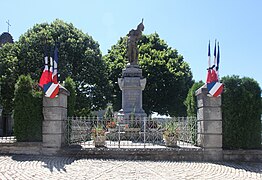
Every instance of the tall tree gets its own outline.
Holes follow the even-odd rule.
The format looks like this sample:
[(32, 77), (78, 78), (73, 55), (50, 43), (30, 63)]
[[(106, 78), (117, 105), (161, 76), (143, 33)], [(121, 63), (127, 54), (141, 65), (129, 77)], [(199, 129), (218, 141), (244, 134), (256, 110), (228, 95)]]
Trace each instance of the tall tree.
[(56, 20), (50, 24), (47, 23), (37, 24), (20, 37), (18, 42), (14, 44), (19, 50), (15, 57), (17, 60), (17, 67), (14, 71), (17, 77), (22, 74), (30, 74), (33, 80), (38, 80), (41, 74), (44, 64), (44, 58), (45, 49), (51, 55), (53, 55), (53, 49), (49, 47), (54, 47), (55, 42), (59, 42), (59, 55), (58, 70), (60, 75), (59, 80), (64, 81), (66, 77), (70, 76), (76, 84), (76, 105), (75, 110), (80, 115), (87, 115), (91, 110), (95, 110), (106, 107), (107, 101), (107, 97), (110, 95), (108, 89), (110, 89), (107, 77), (106, 66), (102, 59), (101, 51), (100, 51), (98, 43), (94, 41), (92, 37), (75, 28), (72, 24), (66, 23), (60, 20)]
[(13, 108), (14, 88), (14, 86), (18, 77), (15, 73), (16, 66), (18, 61), (17, 58), (17, 54), (19, 50), (15, 44), (6, 44), (1, 48), (0, 49), (0, 78), (1, 94), (0, 98), (1, 100), (1, 104), (3, 107), (3, 116), (5, 117), (12, 112)]
[[(182, 55), (178, 54), (177, 50), (170, 47), (161, 39), (157, 33), (149, 35), (143, 35), (141, 39), (138, 43), (139, 51), (139, 64), (143, 71), (143, 76), (147, 78), (147, 82), (145, 90), (143, 92), (143, 107), (148, 115), (153, 111), (162, 114), (168, 114), (174, 116), (179, 116), (186, 115), (186, 108), (183, 102), (185, 101), (189, 89), (193, 84), (191, 71), (188, 64), (183, 59)], [(117, 44), (112, 46), (107, 55), (103, 57), (109, 69), (109, 78), (112, 85), (114, 87), (112, 93), (112, 99), (115, 111), (121, 109), (121, 92), (117, 83), (117, 78), (121, 77), (122, 69), (127, 65), (127, 58), (126, 56), (127, 52), (126, 47), (127, 41), (127, 37), (121, 37)]]

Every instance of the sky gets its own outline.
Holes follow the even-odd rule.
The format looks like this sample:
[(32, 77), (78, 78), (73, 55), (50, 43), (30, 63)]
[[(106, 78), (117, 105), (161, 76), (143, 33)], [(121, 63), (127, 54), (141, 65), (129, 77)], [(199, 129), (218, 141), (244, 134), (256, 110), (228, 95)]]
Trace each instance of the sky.
[(215, 40), (219, 41), (220, 47), (220, 66), (219, 77), (235, 75), (242, 77), (249, 77), (254, 79), (262, 86), (262, 0), (151, 0), (76, 0), (72, 1), (66, 0), (47, 0), (43, 1), (27, 0), (9, 0), (7, 1), (1, 1), (0, 33), (7, 31), (7, 19), (10, 23), (10, 33), (13, 37), (15, 41), (30, 28), (37, 24), (46, 22), (50, 23), (56, 19), (60, 19), (68, 23), (72, 23), (77, 28), (93, 37), (94, 40), (98, 42), (103, 55), (107, 54), (107, 50), (132, 29), (136, 28), (143, 17), (145, 29), (143, 34), (149, 35), (156, 32), (171, 48), (178, 50), (179, 54), (183, 55), (184, 59), (189, 65), (193, 74), (193, 79), (197, 81), (201, 80), (205, 81), (207, 73), (206, 69), (208, 65), (207, 48), (210, 39), (211, 45), (211, 52), (213, 51)]

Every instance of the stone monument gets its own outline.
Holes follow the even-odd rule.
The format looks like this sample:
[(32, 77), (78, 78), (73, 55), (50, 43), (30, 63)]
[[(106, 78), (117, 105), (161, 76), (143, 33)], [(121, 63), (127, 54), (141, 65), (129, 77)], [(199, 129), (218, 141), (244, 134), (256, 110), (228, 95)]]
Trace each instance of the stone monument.
[(144, 111), (142, 107), (142, 91), (144, 90), (146, 83), (146, 78), (143, 78), (142, 73), (142, 69), (139, 67), (138, 62), (138, 54), (139, 54), (137, 46), (137, 42), (138, 42), (142, 35), (142, 31), (144, 30), (143, 19), (142, 22), (138, 25), (136, 30), (133, 29), (129, 31), (128, 36), (127, 48), (128, 62), (129, 62), (126, 67), (122, 71), (122, 77), (118, 79), (118, 84), (120, 88), (122, 91), (122, 109), (120, 110), (120, 114), (124, 116), (125, 118), (129, 118), (131, 114), (136, 116), (137, 117), (146, 117), (146, 113)]

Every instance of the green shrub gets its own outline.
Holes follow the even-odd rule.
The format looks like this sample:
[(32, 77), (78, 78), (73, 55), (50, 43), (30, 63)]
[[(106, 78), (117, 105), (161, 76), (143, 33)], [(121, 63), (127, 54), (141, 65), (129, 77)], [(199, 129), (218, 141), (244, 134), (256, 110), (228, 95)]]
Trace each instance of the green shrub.
[(111, 104), (107, 106), (104, 116), (103, 115), (104, 119), (106, 119), (108, 121), (112, 121), (114, 117), (113, 107)]
[(15, 86), (14, 109), (14, 132), (18, 142), (29, 142), (42, 141), (42, 123), (43, 119), (42, 108), (42, 93), (38, 91), (33, 89), (34, 85), (32, 80), (30, 76), (21, 75), (18, 80)]
[(205, 84), (201, 81), (194, 83), (192, 87), (190, 88), (188, 93), (187, 96), (185, 103), (185, 104), (187, 108), (187, 116), (191, 116), (196, 117), (197, 113), (197, 100), (195, 94), (196, 90), (200, 88), (200, 87), (204, 85)]
[(71, 117), (75, 115), (75, 110), (76, 94), (76, 87), (75, 83), (71, 77), (68, 77), (65, 79), (64, 86), (70, 93), (70, 97), (69, 95), (68, 98), (67, 103), (68, 101), (67, 108), (67, 113), (68, 117)]
[[(186, 99), (185, 104), (187, 108), (187, 116), (190, 117), (196, 117), (197, 115), (197, 99), (195, 95), (196, 90), (200, 88), (200, 87), (204, 85), (205, 84), (201, 81), (194, 83), (192, 87), (190, 88)], [(195, 128), (196, 130), (197, 126), (196, 119), (194, 118), (189, 118), (189, 125), (188, 127), (191, 135), (191, 139), (193, 143), (196, 143), (197, 139), (197, 134)]]
[(224, 84), (224, 91), (222, 95), (222, 104), (223, 126), (223, 148), (227, 148), (231, 149), (240, 148), (247, 149), (260, 148), (261, 144), (261, 109), (260, 111), (261, 103), (261, 90), (257, 82), (250, 78), (244, 78), (240, 79), (238, 76), (234, 76), (230, 77), (228, 76), (221, 79)]

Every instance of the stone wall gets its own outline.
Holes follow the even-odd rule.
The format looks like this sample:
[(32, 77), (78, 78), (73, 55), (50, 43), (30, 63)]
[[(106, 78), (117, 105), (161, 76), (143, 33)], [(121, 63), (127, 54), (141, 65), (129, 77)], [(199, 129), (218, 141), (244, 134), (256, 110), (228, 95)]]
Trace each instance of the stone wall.
[(0, 143), (0, 153), (3, 154), (26, 154), (37, 155), (42, 154), (42, 142), (17, 142), (13, 143)]
[[(70, 156), (82, 158), (94, 158), (113, 159), (136, 160), (141, 160), (164, 161), (207, 161), (204, 154), (204, 150), (200, 148), (176, 148), (154, 149), (136, 149), (134, 148), (130, 149), (98, 148), (86, 149), (82, 149), (81, 146), (76, 146), (72, 147), (65, 147), (58, 151), (56, 155)], [(37, 155), (46, 154), (45, 149), (42, 148), (42, 142), (17, 142), (15, 143), (0, 143), (0, 154), (26, 154)], [(262, 149), (258, 150), (223, 150), (222, 153), (223, 157), (221, 161), (235, 161), (258, 162), (262, 162)]]

